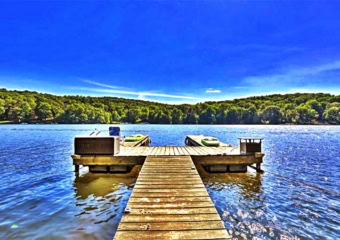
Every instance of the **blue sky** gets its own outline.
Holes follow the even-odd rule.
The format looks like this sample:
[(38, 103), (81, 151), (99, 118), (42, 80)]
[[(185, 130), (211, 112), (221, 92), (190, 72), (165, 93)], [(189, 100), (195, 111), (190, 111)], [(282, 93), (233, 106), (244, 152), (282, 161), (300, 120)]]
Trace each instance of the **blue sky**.
[(96, 96), (114, 96), (172, 103), (192, 103), (210, 100), (219, 100), (276, 93), (307, 92), (327, 92), (340, 95), (340, 1), (244, 1), (240, 0), (230, 1), (215, 0), (203, 1), (144, 1), (0, 1), (0, 87), (11, 89), (25, 89), (56, 94), (74, 94)]

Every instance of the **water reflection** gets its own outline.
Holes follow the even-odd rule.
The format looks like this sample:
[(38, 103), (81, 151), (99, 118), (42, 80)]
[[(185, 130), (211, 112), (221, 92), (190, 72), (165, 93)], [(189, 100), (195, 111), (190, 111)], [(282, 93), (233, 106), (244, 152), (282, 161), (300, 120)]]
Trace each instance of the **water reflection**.
[[(296, 240), (301, 239), (298, 235), (293, 235), (283, 227), (279, 220), (281, 217), (276, 215), (276, 210), (281, 211), (279, 202), (274, 208), (268, 199), (268, 196), (265, 194), (263, 180), (264, 175), (262, 174), (250, 171), (246, 173), (212, 174), (208, 175), (201, 172), (204, 183), (227, 229), (234, 239), (292, 239)], [(275, 195), (275, 192), (270, 193)]]
[(230, 188), (238, 188), (239, 193), (248, 200), (252, 200), (252, 198), (256, 197), (262, 190), (261, 186), (262, 186), (261, 174), (256, 172), (252, 173), (224, 173), (226, 174), (216, 173), (217, 174), (206, 173), (202, 167), (198, 167), (200, 175), (202, 178), (206, 186), (212, 190), (217, 191)]
[(126, 174), (103, 174), (86, 172), (85, 174), (76, 175), (74, 182), (74, 188), (77, 199), (86, 199), (92, 195), (96, 197), (103, 197), (109, 194), (118, 190), (123, 186), (133, 186), (136, 180), (139, 171), (142, 166), (135, 166), (130, 173)]
[(236, 239), (253, 239), (253, 237), (261, 239), (264, 237), (264, 233), (267, 233), (268, 237), (274, 237), (273, 232), (269, 226), (269, 223), (261, 219), (264, 214), (262, 208), (264, 204), (262, 193), (263, 192), (262, 185), (262, 177), (260, 173), (253, 172), (255, 173), (234, 173), (205, 175), (203, 179), (210, 195), (214, 201), (214, 203), (222, 218), (230, 234)]
[(122, 215), (122, 212), (126, 205), (136, 180), (136, 177), (140, 167), (135, 167), (130, 174), (96, 174), (88, 172), (79, 176), (76, 176), (74, 180), (75, 204), (77, 211), (75, 215), (78, 225), (76, 229), (69, 233), (69, 238), (92, 239), (112, 239), (113, 235), (117, 228)]

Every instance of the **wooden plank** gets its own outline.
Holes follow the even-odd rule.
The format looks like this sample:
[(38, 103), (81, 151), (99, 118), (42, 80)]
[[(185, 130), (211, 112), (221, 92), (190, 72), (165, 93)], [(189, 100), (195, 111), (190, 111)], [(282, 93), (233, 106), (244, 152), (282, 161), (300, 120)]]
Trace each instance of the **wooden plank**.
[(192, 147), (194, 150), (195, 151), (199, 154), (197, 155), (205, 155), (205, 153), (202, 153), (200, 149), (202, 147), (198, 146), (194, 146)]
[(196, 147), (187, 147), (191, 150), (192, 154), (190, 155), (200, 155), (200, 154), (196, 149)]
[[(127, 206), (127, 207), (132, 208), (140, 208), (144, 209), (149, 208), (177, 208), (175, 209), (182, 208), (194, 208), (211, 207), (212, 205), (211, 201), (209, 202), (174, 202), (176, 203), (170, 202), (171, 203), (165, 202), (156, 203), (152, 202), (148, 203), (129, 202)], [(159, 198), (154, 198), (157, 199)], [(165, 198), (168, 199), (170, 198)]]
[(145, 180), (146, 178), (149, 179), (150, 179), (151, 176), (154, 179), (167, 179), (176, 180), (180, 181), (186, 179), (192, 179), (196, 180), (201, 179), (198, 177), (194, 174), (189, 175), (185, 175), (185, 173), (181, 174), (176, 173), (170, 174), (171, 173), (157, 174), (152, 174), (154, 173), (148, 174), (144, 173), (140, 173), (139, 176), (140, 178)]
[(164, 156), (165, 155), (169, 156), (170, 154), (169, 146), (167, 146), (166, 145), (165, 150)]
[(159, 162), (153, 162), (149, 163), (150, 165), (149, 164), (147, 168), (162, 168), (166, 169), (168, 167), (173, 167), (182, 168), (187, 169), (185, 168), (190, 168), (194, 167), (194, 165), (185, 163), (177, 162), (176, 161), (172, 162), (166, 162), (162, 160), (159, 160)]
[(134, 197), (170, 197), (174, 197), (178, 196), (180, 197), (191, 196), (195, 196), (199, 197), (200, 196), (204, 197), (209, 196), (208, 193), (204, 192), (136, 192), (134, 190), (131, 196)]
[(158, 146), (157, 149), (156, 156), (159, 156), (160, 155), (161, 147)]
[(188, 147), (181, 147), (182, 151), (186, 154), (184, 155), (190, 156), (191, 155), (189, 151)]
[(203, 187), (199, 187), (201, 188), (196, 188), (178, 189), (141, 189), (137, 188), (132, 192), (137, 193), (206, 193), (206, 189)]
[[(166, 164), (161, 163), (157, 164), (154, 164), (145, 169), (185, 169), (183, 170), (187, 169), (190, 169), (195, 166), (189, 165), (173, 164)], [(154, 167), (155, 168), (150, 168), (150, 167)]]
[(127, 147), (121, 146), (120, 149), (119, 155), (128, 155), (130, 151), (131, 151), (135, 150), (131, 147)]
[(150, 150), (151, 152), (152, 148), (148, 146), (143, 148), (146, 150), (143, 151), (143, 155), (148, 156), (150, 155)]
[(147, 147), (143, 146), (141, 150), (141, 155), (143, 156), (147, 156), (147, 152), (149, 151), (149, 147)]
[(130, 213), (131, 214), (125, 214), (121, 221), (122, 222), (136, 222), (140, 223), (145, 222), (147, 223), (152, 222), (158, 222), (189, 221), (217, 221), (221, 220), (217, 213), (212, 213), (206, 214), (208, 213), (200, 214), (173, 214), (153, 215), (134, 215)]
[(214, 147), (210, 148), (214, 151), (214, 154), (211, 155), (223, 155), (225, 153), (224, 148)]
[(184, 147), (186, 151), (187, 151), (189, 156), (192, 156), (193, 154), (193, 149), (192, 151), (191, 147), (185, 146), (187, 147)]
[(174, 147), (173, 146), (169, 146), (169, 154), (170, 156), (174, 156), (175, 155), (174, 151)]
[(176, 146), (175, 150), (176, 150), (177, 155), (184, 156), (185, 155), (181, 148), (182, 147)]
[(175, 240), (179, 239), (186, 240), (193, 239), (198, 240), (219, 239), (231, 239), (225, 229), (209, 230), (203, 229), (205, 230), (197, 230), (175, 231), (142, 231), (144, 230), (136, 231), (117, 231), (115, 238), (115, 240), (120, 239), (149, 240), (154, 239), (161, 240), (168, 239)]
[(180, 164), (166, 164), (160, 163), (160, 165), (152, 165), (147, 168), (141, 170), (144, 171), (152, 171), (161, 170), (163, 172), (168, 170), (175, 171), (175, 170), (180, 171), (184, 171), (188, 172), (189, 171), (193, 171), (195, 170), (194, 166), (190, 165), (184, 165), (184, 166)]
[(175, 180), (153, 180), (155, 181), (147, 180), (141, 180), (137, 183), (140, 185), (172, 185), (176, 184), (187, 185), (200, 184), (203, 182), (200, 180), (188, 180), (184, 182), (180, 182)]
[(140, 172), (143, 173), (160, 173), (158, 174), (165, 173), (181, 173), (196, 174), (196, 171), (191, 170), (191, 168), (185, 169), (181, 169), (177, 168), (167, 169), (160, 168), (158, 169), (144, 169)]
[(179, 215), (208, 214), (216, 214), (217, 212), (215, 208), (213, 207), (204, 207), (202, 208), (194, 208), (176, 209), (172, 208), (152, 209), (140, 209), (132, 208), (129, 214), (129, 216), (134, 215), (141, 215), (145, 216), (150, 215)]
[[(152, 155), (153, 156), (157, 156), (159, 151), (159, 147), (155, 147), (154, 146), (155, 150)], [(150, 156), (150, 155), (149, 154), (149, 156)]]
[(207, 155), (217, 155), (220, 153), (215, 150), (218, 148), (214, 147), (205, 147), (205, 151), (207, 152)]
[(211, 201), (210, 197), (174, 197), (170, 198), (130, 198), (129, 202), (130, 204), (133, 203), (137, 202), (138, 203), (175, 203), (186, 202), (184, 203), (191, 202), (211, 202)]
[(152, 149), (149, 154), (148, 156), (154, 156), (156, 152), (157, 148), (158, 147), (152, 147)]
[(189, 176), (187, 177), (193, 176), (197, 177), (197, 173), (195, 172), (190, 172), (178, 173), (174, 172), (162, 173), (154, 173), (140, 172), (139, 176), (144, 177), (142, 176), (147, 176), (149, 175), (153, 177), (167, 177), (165, 178), (171, 177), (169, 178), (174, 177), (184, 177)]
[(182, 163), (189, 164), (189, 163), (180, 159), (168, 159), (160, 157), (161, 158), (154, 159), (151, 161), (149, 162), (152, 163), (177, 163), (184, 164)]
[(182, 180), (186, 180), (190, 179), (195, 180), (199, 180), (201, 179), (197, 176), (193, 174), (194, 175), (181, 175), (175, 174), (170, 176), (169, 174), (165, 175), (143, 174), (139, 174), (139, 177), (141, 180), (146, 179), (150, 180), (150, 177), (154, 178), (152, 179), (157, 179), (162, 180), (160, 179), (166, 180), (164, 179), (173, 180), (178, 180), (178, 181)]
[(178, 150), (176, 146), (174, 146), (173, 145), (174, 155), (179, 156), (180, 155)]
[(175, 230), (198, 230), (219, 229), (224, 229), (224, 225), (222, 221), (203, 221), (199, 222), (181, 222), (151, 223), (147, 225), (143, 223), (121, 223), (119, 226), (118, 230), (122, 230), (133, 231), (133, 230), (138, 231), (142, 229), (144, 230), (155, 231), (163, 231), (168, 230), (166, 231)]
[(197, 147), (195, 148), (200, 154), (201, 155), (205, 156), (209, 154), (208, 149), (210, 147)]
[[(173, 185), (168, 184), (166, 185), (162, 184), (164, 185), (159, 184), (157, 185), (151, 185), (153, 186), (138, 183), (133, 187), (136, 189), (160, 189), (158, 188), (165, 189), (186, 189), (190, 186), (187, 185), (183, 185), (179, 184)], [(191, 184), (191, 186), (189, 187), (196, 188), (203, 188), (201, 184)]]
[(146, 156), (144, 153), (146, 149), (146, 147), (141, 146), (139, 147), (138, 148), (138, 153), (137, 154), (141, 156)]

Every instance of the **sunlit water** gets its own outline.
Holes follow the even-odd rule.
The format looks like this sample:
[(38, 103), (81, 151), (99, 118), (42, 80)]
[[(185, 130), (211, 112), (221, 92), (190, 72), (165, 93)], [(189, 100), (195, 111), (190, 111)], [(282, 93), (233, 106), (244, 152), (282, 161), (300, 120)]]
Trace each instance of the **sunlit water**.
[[(235, 239), (340, 239), (340, 127), (334, 126), (209, 126), (159, 125), (121, 125), (122, 133), (126, 135), (137, 133), (147, 134), (152, 138), (152, 145), (183, 145), (185, 134), (202, 134), (215, 136), (224, 142), (236, 145), (238, 136), (264, 137), (263, 151), (266, 155), (263, 166), (264, 174), (257, 174), (251, 170), (243, 174), (215, 175), (202, 178), (228, 230)], [(84, 167), (79, 177), (75, 177), (70, 156), (73, 151), (73, 136), (78, 135), (88, 135), (94, 128), (101, 129), (104, 134), (108, 134), (108, 125), (1, 125), (0, 130), (0, 239), (112, 239), (116, 230), (124, 208), (133, 189), (136, 173), (124, 178), (108, 174), (89, 174)]]

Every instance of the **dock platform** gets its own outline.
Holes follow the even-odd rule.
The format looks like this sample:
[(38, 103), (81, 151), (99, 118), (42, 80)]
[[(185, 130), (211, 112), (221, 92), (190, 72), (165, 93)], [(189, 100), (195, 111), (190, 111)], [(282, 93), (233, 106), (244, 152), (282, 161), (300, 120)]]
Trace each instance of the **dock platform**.
[[(223, 223), (212, 202), (191, 158), (189, 153), (183, 156), (174, 156), (180, 150), (183, 155), (184, 149), (168, 148), (154, 148), (148, 153), (144, 163), (125, 211), (114, 238), (115, 240), (132, 239), (194, 239), (231, 239)], [(168, 156), (152, 156), (151, 152), (165, 151)], [(169, 156), (172, 152), (173, 156)]]
[(73, 163), (77, 169), (81, 166), (89, 166), (90, 168), (93, 166), (128, 166), (143, 165), (146, 157), (159, 156), (190, 156), (196, 165), (208, 166), (215, 165), (229, 166), (230, 172), (246, 171), (245, 166), (250, 166), (255, 164), (258, 171), (261, 171), (261, 162), (262, 164), (264, 154), (258, 153), (245, 153), (241, 152), (240, 147), (233, 147), (229, 146), (215, 147), (185, 146), (152, 146), (146, 147), (143, 146), (139, 147), (121, 147), (120, 152), (114, 155), (72, 155)]

